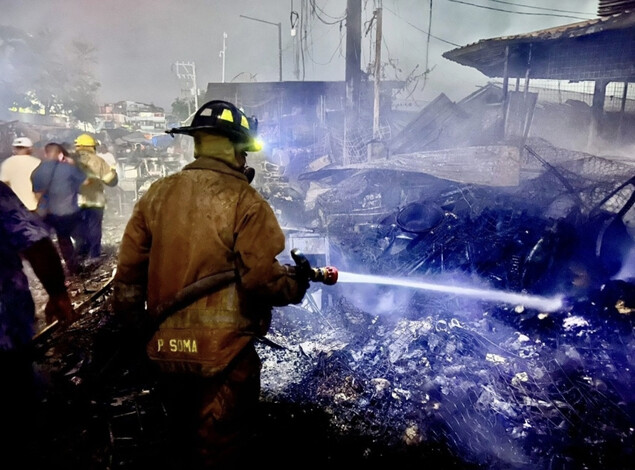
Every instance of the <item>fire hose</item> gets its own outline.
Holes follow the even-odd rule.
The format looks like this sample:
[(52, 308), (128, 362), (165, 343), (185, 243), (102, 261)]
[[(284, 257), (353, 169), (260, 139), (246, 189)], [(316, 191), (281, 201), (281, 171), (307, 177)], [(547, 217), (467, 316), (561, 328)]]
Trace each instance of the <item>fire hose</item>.
[[(228, 270), (202, 278), (187, 286), (182, 289), (171, 299), (162, 303), (157, 307), (156, 314), (153, 318), (153, 325), (155, 330), (165, 320), (174, 313), (195, 301), (205, 296), (213, 293), (229, 285), (237, 280), (237, 276), (234, 270)], [(338, 278), (338, 271), (334, 266), (316, 267), (311, 267), (310, 263), (304, 254), (299, 249), (291, 249), (291, 255), (296, 264), (296, 276), (305, 278), (312, 282), (318, 282), (328, 285), (332, 285), (336, 283)]]
[[(204, 277), (183, 288), (171, 299), (162, 303), (157, 307), (156, 314), (152, 319), (150, 324), (146, 326), (146, 333), (152, 336), (161, 323), (173, 314), (202, 297), (209, 295), (237, 281), (237, 276), (235, 270), (229, 270)], [(299, 249), (292, 249), (291, 254), (293, 259), (296, 263), (296, 276), (305, 278), (312, 282), (320, 282), (331, 286), (337, 282), (338, 272), (336, 268), (331, 266), (319, 267), (312, 267), (304, 254)], [(56, 321), (41, 332), (35, 335), (33, 339), (34, 343), (40, 343), (45, 339), (58, 327), (58, 322)], [(114, 277), (114, 272), (113, 277), (97, 293), (101, 296), (110, 286)], [(87, 309), (90, 302), (85, 302), (83, 309)], [(92, 299), (97, 296), (93, 294)]]

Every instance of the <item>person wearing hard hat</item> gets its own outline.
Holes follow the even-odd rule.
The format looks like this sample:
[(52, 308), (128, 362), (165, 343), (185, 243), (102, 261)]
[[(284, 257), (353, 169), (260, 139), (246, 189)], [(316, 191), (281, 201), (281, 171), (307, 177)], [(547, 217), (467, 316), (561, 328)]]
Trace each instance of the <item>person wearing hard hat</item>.
[(13, 149), (13, 155), (6, 159), (0, 167), (0, 180), (7, 184), (14, 192), (28, 209), (33, 212), (37, 209), (38, 200), (33, 190), (31, 179), (32, 172), (41, 163), (40, 159), (32, 155), (33, 142), (27, 137), (16, 137), (12, 143)]
[(97, 142), (94, 137), (89, 134), (81, 134), (74, 140), (76, 152), (73, 157), (81, 170), (86, 174), (88, 181), (79, 189), (78, 202), (81, 212), (81, 221), (79, 225), (77, 254), (84, 261), (97, 258), (101, 255), (102, 227), (104, 212), (106, 204), (105, 186), (115, 187), (118, 183), (118, 175), (116, 169), (112, 167), (96, 153)]
[[(194, 160), (180, 171), (156, 181), (137, 202), (123, 234), (113, 289), (113, 308), (116, 318), (131, 327), (148, 322), (152, 327), (141, 329), (136, 341), (145, 348), (151, 363), (160, 370), (159, 393), (166, 404), (172, 437), (173, 468), (228, 468), (238, 466), (254, 452), (249, 446), (249, 430), (258, 414), (261, 363), (255, 347), (255, 339), (266, 335), (271, 321), (272, 307), (301, 303), (310, 282), (292, 266), (280, 264), (276, 258), (285, 248), (285, 236), (270, 205), (250, 184), (254, 173), (246, 164), (247, 153), (260, 150), (256, 135), (257, 120), (248, 117), (232, 103), (215, 100), (205, 104), (196, 112), (191, 125), (165, 131), (192, 136), (194, 140)], [(163, 305), (182, 298), (184, 292), (191, 292), (199, 292), (185, 306), (181, 300), (168, 316)], [(224, 279), (209, 286), (209, 279)], [(130, 334), (133, 345), (136, 334)]]

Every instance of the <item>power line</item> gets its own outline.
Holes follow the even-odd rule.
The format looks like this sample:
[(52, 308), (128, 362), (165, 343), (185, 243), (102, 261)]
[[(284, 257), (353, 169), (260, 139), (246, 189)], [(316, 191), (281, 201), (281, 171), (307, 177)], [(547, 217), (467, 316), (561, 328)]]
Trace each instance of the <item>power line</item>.
[(408, 21), (387, 7), (383, 7), (388, 11), (398, 18), (406, 23), (415, 29), (437, 40), (456, 47), (461, 47), (461, 45), (452, 42), (431, 34), (429, 31), (424, 30)]
[(429, 5), (428, 28), (428, 33), (426, 43), (426, 51), (425, 68), (426, 74), (424, 77), (424, 88), (427, 81), (427, 75), (429, 60), (429, 50), (431, 34), (432, 20), (433, 4), (433, 0), (430, 0)]
[(495, 3), (506, 4), (516, 6), (539, 10), (559, 12), (567, 13), (580, 14), (592, 16), (596, 15), (593, 13), (588, 13), (579, 11), (575, 11), (555, 9), (543, 7), (539, 7), (511, 2), (506, 1), (502, 0), (488, 0)]
[(342, 42), (343, 42), (344, 34), (343, 35), (340, 31), (340, 37), (338, 45), (335, 48), (330, 57), (328, 61), (324, 63), (316, 61), (311, 52), (307, 48), (307, 55), (314, 64), (319, 65), (326, 65), (330, 64), (338, 51), (339, 50), (341, 50)]
[[(338, 18), (327, 14), (325, 11), (316, 4), (315, 0), (310, 0), (310, 4), (312, 8), (314, 14), (318, 19), (320, 21), (324, 24), (328, 25), (332, 25), (340, 23), (346, 19), (346, 13)], [(318, 11), (328, 17), (333, 19), (335, 21), (328, 21), (324, 19), (319, 15)]]
[(583, 20), (587, 20), (590, 18), (584, 18), (568, 15), (562, 15), (547, 13), (541, 13), (521, 12), (503, 9), (481, 5), (459, 0), (446, 0), (454, 3), (462, 4), (484, 9), (514, 14), (526, 15), (531, 16), (538, 16), (559, 17), (576, 19)]

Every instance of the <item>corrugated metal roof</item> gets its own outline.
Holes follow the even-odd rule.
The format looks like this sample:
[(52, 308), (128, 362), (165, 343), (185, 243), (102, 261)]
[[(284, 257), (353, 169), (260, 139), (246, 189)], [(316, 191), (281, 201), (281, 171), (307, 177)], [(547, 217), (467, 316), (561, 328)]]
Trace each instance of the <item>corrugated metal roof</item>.
[(599, 4), (597, 12), (599, 16), (606, 16), (614, 14), (621, 13), (627, 10), (635, 10), (635, 0), (599, 0)]
[[(528, 43), (537, 46), (546, 50), (550, 47), (566, 47), (566, 41), (578, 38), (592, 37), (597, 34), (613, 32), (618, 34), (622, 32), (626, 33), (623, 39), (624, 51), (628, 54), (633, 48), (633, 33), (635, 29), (635, 11), (625, 11), (623, 13), (526, 33), (485, 39), (445, 52), (443, 57), (461, 64), (476, 68), (490, 77), (502, 77), (505, 60), (505, 47), (510, 46), (510, 76), (524, 76), (525, 67), (520, 66), (527, 63)], [(533, 61), (534, 65), (542, 58), (534, 53)], [(534, 76), (536, 78), (562, 78), (564, 77)], [(580, 43), (575, 43), (574, 47), (578, 48), (583, 47)], [(569, 77), (574, 80), (579, 77)], [(532, 66), (534, 73), (536, 68)]]
[(447, 52), (444, 55), (470, 47), (477, 44), (483, 44), (489, 42), (509, 41), (547, 40), (551, 40), (568, 37), (569, 38), (587, 35), (613, 29), (620, 29), (635, 26), (635, 11), (626, 11), (626, 12), (606, 17), (602, 17), (564, 25), (560, 26), (521, 34), (484, 39), (478, 41)]

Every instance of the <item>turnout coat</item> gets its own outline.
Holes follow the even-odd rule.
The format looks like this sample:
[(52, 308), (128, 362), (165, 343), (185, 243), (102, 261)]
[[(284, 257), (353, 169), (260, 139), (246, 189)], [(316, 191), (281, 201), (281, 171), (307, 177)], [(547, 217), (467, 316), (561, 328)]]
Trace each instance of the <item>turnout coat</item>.
[(299, 288), (291, 266), (280, 264), (275, 257), (285, 249), (285, 237), (271, 207), (249, 183), (233, 159), (233, 148), (227, 140), (227, 148), (216, 157), (201, 156), (178, 172), (155, 182), (137, 203), (123, 235), (115, 279), (115, 313), (126, 316), (143, 315), (143, 302), (147, 301), (147, 315), (155, 315), (160, 305), (173, 299), (181, 289), (204, 277), (230, 270), (235, 272), (237, 281), (183, 308), (163, 321), (147, 345), (148, 356), (166, 372), (184, 372), (210, 376), (225, 368), (238, 353), (257, 336), (264, 335), (270, 327), (272, 307), (301, 302), (305, 289)]

